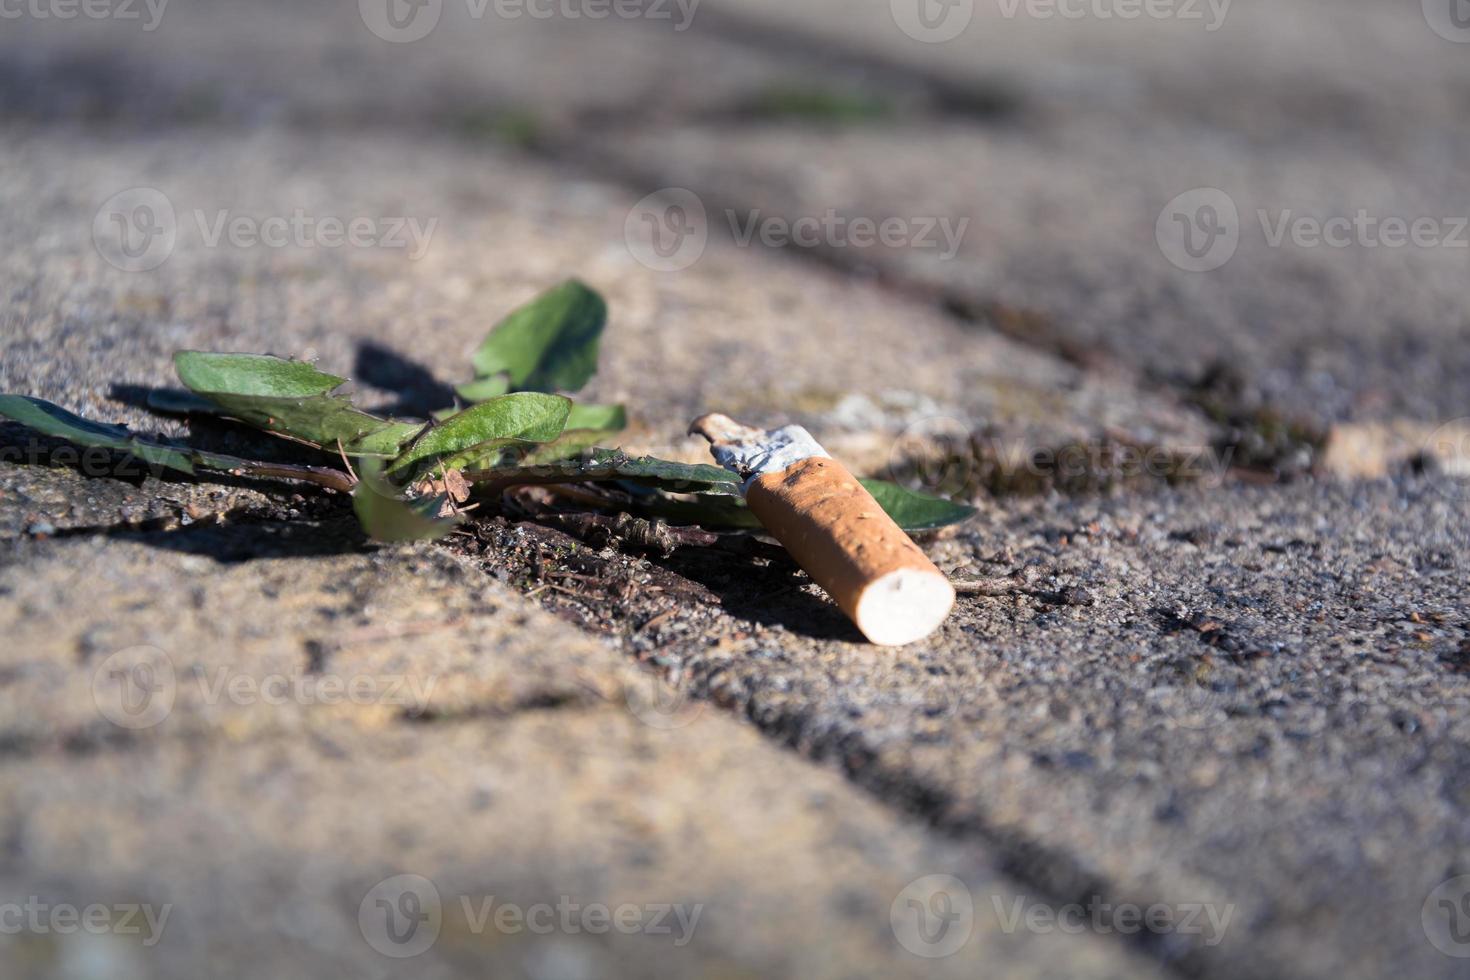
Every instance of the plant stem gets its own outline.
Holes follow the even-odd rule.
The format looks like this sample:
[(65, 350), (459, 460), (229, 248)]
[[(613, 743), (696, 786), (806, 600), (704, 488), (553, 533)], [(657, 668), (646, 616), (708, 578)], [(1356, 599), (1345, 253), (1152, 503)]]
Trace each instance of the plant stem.
[(493, 495), (514, 487), (537, 485), (542, 486), (563, 484), (584, 483), (597, 479), (596, 475), (580, 474), (548, 474), (544, 475), (528, 474), (523, 471), (519, 474), (508, 477), (491, 469), (480, 473), (464, 473), (466, 481), (475, 485), (486, 493)]
[(359, 481), (349, 473), (326, 467), (243, 461), (241, 465), (234, 466), (228, 472), (234, 475), (252, 476), (273, 479), (287, 479), (305, 482), (345, 493), (351, 493)]

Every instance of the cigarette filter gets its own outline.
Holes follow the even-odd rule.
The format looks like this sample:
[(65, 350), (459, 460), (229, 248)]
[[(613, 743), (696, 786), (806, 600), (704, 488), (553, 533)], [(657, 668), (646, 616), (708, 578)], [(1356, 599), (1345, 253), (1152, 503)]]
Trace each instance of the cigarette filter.
[(795, 425), (769, 431), (745, 427), (720, 414), (697, 418), (690, 430), (710, 440), (716, 461), (742, 477), (745, 501), (760, 521), (875, 645), (897, 646), (923, 639), (939, 627), (954, 605), (955, 591), (946, 577), (883, 510), (875, 499), (842, 464), (831, 458), (804, 428)]

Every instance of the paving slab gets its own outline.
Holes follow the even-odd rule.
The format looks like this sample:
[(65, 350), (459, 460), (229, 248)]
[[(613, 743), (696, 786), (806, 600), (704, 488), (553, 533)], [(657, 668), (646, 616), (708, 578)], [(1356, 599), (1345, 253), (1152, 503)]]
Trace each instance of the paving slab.
[[(741, 558), (689, 548), (666, 560), (591, 556), (575, 566), (589, 583), (575, 597), (537, 593), (553, 610), (587, 629), (610, 633), (689, 689), (745, 716), (774, 736), (952, 832), (985, 840), (1008, 856), (1007, 870), (1059, 901), (1211, 908), (1234, 917), (1218, 935), (1163, 930), (1142, 939), (1184, 974), (1216, 976), (1454, 976), (1461, 965), (1431, 942), (1421, 917), (1439, 914), (1430, 893), (1465, 872), (1464, 782), (1470, 634), (1461, 596), (1470, 531), (1461, 499), (1443, 483), (1376, 483), (1084, 499), (1018, 500), (987, 506), (974, 526), (929, 548), (940, 566), (981, 583), (933, 639), (898, 650), (876, 652), (802, 575), (780, 561), (760, 570)], [(485, 567), (522, 567), (558, 544), (491, 535), (482, 538)]]
[[(0, 569), (0, 619), (13, 634), (4, 660), (0, 822), (7, 842), (0, 880), (10, 920), (0, 950), (9, 977), (607, 976), (930, 975), (934, 966), (903, 896), (932, 897), (922, 881), (945, 874), (974, 901), (955, 929), (938, 974), (959, 977), (1003, 963), (1008, 976), (1151, 976), (1151, 963), (1098, 937), (1028, 932), (994, 914), (1022, 898), (978, 847), (934, 839), (838, 776), (790, 755), (719, 711), (659, 697), (655, 680), (618, 651), (551, 617), (436, 545), (366, 553), (338, 535), (334, 553), (305, 558), (277, 524), (229, 530), (208, 528), (16, 545), (27, 553)], [(88, 930), (63, 917), (92, 907), (101, 918)]]
[[(1091, 373), (992, 334), (966, 329), (921, 303), (908, 303), (837, 273), (790, 267), (777, 257), (714, 244), (688, 274), (673, 276), (641, 264), (642, 245), (624, 229), (637, 201), (626, 191), (534, 165), (510, 153), (448, 140), (427, 144), (363, 134), (329, 136), (302, 147), (290, 129), (223, 135), (197, 145), (187, 135), (108, 141), (73, 132), (18, 128), (5, 144), (6, 168), (35, 176), (37, 187), (4, 190), (10, 251), (0, 281), (8, 298), (0, 389), (49, 399), (92, 419), (131, 425), (137, 433), (190, 437), (214, 450), (251, 458), (273, 451), (249, 431), (163, 419), (143, 407), (149, 390), (176, 384), (169, 358), (179, 349), (261, 352), (311, 360), (323, 370), (356, 379), (363, 404), (420, 417), (452, 403), (451, 383), (468, 378), (469, 354), (501, 315), (567, 276), (579, 276), (606, 294), (612, 311), (602, 369), (587, 397), (628, 402), (636, 422), (629, 446), (676, 448), (691, 417), (717, 406), (764, 422), (793, 417), (837, 438), (852, 436), (870, 468), (884, 468), (907, 429), (968, 432), (979, 426), (1014, 448), (1096, 439), (1109, 431), (1146, 444), (1208, 448), (1212, 429), (1203, 416), (1167, 393), (1136, 392), (1120, 377)], [(252, 238), (210, 239), (221, 218), (249, 228), (296, 215), (370, 221), (386, 237), (395, 218), (418, 221), (419, 249), (324, 247), (309, 235), (287, 248), (272, 248)], [(158, 267), (144, 270), (95, 245), (94, 225), (109, 199), (145, 181), (176, 232)], [(18, 474), (6, 503), (11, 527), (100, 525), (99, 513), (39, 505)], [(21, 433), (11, 432), (12, 448), (29, 462), (53, 462)], [(218, 511), (221, 503), (199, 500), (195, 510)], [(92, 511), (126, 506), (109, 498)]]
[[(630, 181), (692, 189), (707, 203), (711, 233), (745, 235), (850, 267), (872, 267), (908, 284), (930, 288), (986, 321), (1084, 357), (1109, 353), (1141, 375), (1187, 385), (1221, 363), (1245, 377), (1252, 396), (1323, 426), (1342, 420), (1411, 419), (1439, 424), (1465, 415), (1464, 238), (1465, 131), (1446, 95), (1470, 85), (1460, 48), (1433, 31), (1418, 5), (1337, 5), (1305, 1), (1262, 7), (1233, 6), (1218, 32), (1174, 19), (1102, 19), (1081, 3), (1082, 17), (1006, 15), (1004, 3), (934, 5), (935, 10), (975, 13), (972, 27), (950, 43), (918, 43), (898, 28), (890, 4), (740, 5), (739, 36), (797, 26), (805, 44), (838, 47), (914, 70), (1003, 85), (1019, 107), (999, 120), (898, 113), (817, 127), (770, 120), (624, 127), (607, 134)], [(1032, 313), (1023, 325), (986, 311), (995, 307)], [(885, 222), (897, 223), (887, 247), (872, 232)], [(808, 225), (805, 245), (788, 225), (799, 220)], [(595, 153), (606, 160), (609, 140), (598, 134)], [(940, 221), (963, 235), (928, 233)], [(717, 32), (725, 21), (714, 16), (702, 27)]]
[[(1462, 951), (1447, 916), (1470, 869), (1466, 805), (1465, 489), (1453, 472), (1402, 470), (1410, 451), (1463, 411), (1463, 263), (1453, 248), (1271, 247), (1254, 212), (1453, 217), (1462, 187), (1464, 59), (1411, 8), (1306, 1), (1232, 12), (1222, 27), (973, 14), (984, 31), (935, 46), (896, 31), (895, 6), (712, 2), (693, 26), (472, 18), (452, 2), (429, 37), (401, 44), (374, 34), (359, 8), (213, 2), (170, 11), (156, 33), (119, 23), (9, 21), (0, 45), (0, 214), (0, 389), (46, 397), (92, 417), (229, 451), (287, 451), (232, 427), (162, 420), (139, 407), (179, 348), (277, 352), (356, 379), (364, 403), (413, 415), (444, 406), (475, 345), (502, 312), (571, 274), (604, 291), (614, 312), (594, 397), (631, 404), (630, 447), (702, 458), (680, 435), (691, 416), (716, 407), (759, 423), (800, 420), (858, 468), (976, 497), (981, 517), (929, 549), (945, 568), (979, 579), (939, 637), (878, 656), (788, 563), (686, 548), (667, 558), (496, 516), (442, 546), (367, 552), (339, 497), (79, 468), (7, 427), (0, 465), (0, 616), (15, 640), (0, 658), (0, 882), (22, 901), (177, 903), (179, 941), (152, 948), (33, 934), (9, 946), (20, 969), (46, 975), (300, 975), (646, 975), (980, 973), (1028, 976), (1455, 976)], [(1251, 489), (1229, 481), (1202, 373), (1218, 363), (1230, 408), (1278, 408), (1326, 428), (1354, 481)], [(687, 952), (660, 937), (489, 932), (472, 917), (491, 894), (517, 903), (706, 903), (708, 919)], [(924, 249), (807, 252), (730, 242), (733, 216), (973, 219), (952, 258)], [(1181, 190), (1220, 187), (1241, 217), (1239, 246), (1222, 269), (1192, 272), (1157, 220)], [(441, 899), (440, 939), (417, 960), (384, 959), (359, 916), (381, 898), (411, 921), (425, 896), (374, 887), (400, 873), (424, 876)], [(297, 217), (397, 229), (403, 247), (258, 242)], [(1166, 490), (1174, 468), (1116, 477), (1116, 456), (1158, 445), (1203, 461), (1193, 489)], [(669, 186), (695, 190), (710, 237), (690, 236)], [(1035, 463), (1031, 449), (1081, 450), (1077, 474)], [(1157, 909), (1163, 920), (1140, 928), (1121, 908)], [(933, 961), (959, 921), (972, 939)]]
[[(790, 9), (761, 0), (732, 0), (656, 17), (517, 16), (518, 5), (429, 4), (417, 9), (435, 25), (424, 38), (400, 44), (374, 33), (362, 9), (218, 2), (166, 10), (154, 31), (135, 21), (19, 18), (10, 32), (11, 118), (212, 127), (287, 124), (309, 131), (377, 129), (515, 146), (567, 156), (640, 192), (689, 187), (707, 204), (710, 230), (724, 236), (753, 211), (767, 220), (841, 219), (842, 242), (824, 254), (942, 294), (989, 324), (1074, 355), (1109, 353), (1139, 374), (1185, 384), (1222, 362), (1246, 378), (1250, 396), (1323, 425), (1346, 420), (1444, 422), (1464, 416), (1463, 259), (1460, 100), (1470, 81), (1451, 28), (1414, 6), (1296, 0), (1270, 6), (1154, 3), (1168, 16), (1128, 16), (1119, 4), (959, 3), (942, 8), (964, 28), (942, 44), (915, 39), (905, 3), (812, 4)], [(907, 223), (900, 248), (851, 245), (851, 221)], [(956, 240), (922, 230), (939, 220), (964, 231)]]
[[(714, 106), (764, 85), (757, 61), (728, 57), (716, 63), (707, 56), (711, 44), (672, 43), (686, 40), (696, 19), (673, 3), (636, 22), (623, 17), (567, 17), (548, 5), (454, 0), (402, 8), (401, 28), (386, 20), (391, 5), (373, 2), (304, 6), (284, 0), (256, 0), (249, 5), (207, 0), (193, 4), (165, 4), (161, 17), (56, 19), (21, 16), (7, 19), (5, 76), (11, 84), (1, 108), (6, 116), (44, 120), (121, 121), (130, 125), (294, 123), (332, 129), (387, 125), (453, 131), (465, 137), (519, 143), (534, 138), (538, 126), (565, 121), (582, 113), (619, 114), (651, 97), (675, 112)], [(673, 58), (683, 72), (701, 71), (705, 84), (697, 89), (664, 85)], [(664, 53), (648, 58), (650, 43)]]
[(1364, 139), (1373, 128), (1387, 125), (1407, 135), (1420, 117), (1451, 124), (1456, 120), (1455, 93), (1463, 91), (1467, 71), (1444, 5), (1386, 5), (1366, 0), (1289, 0), (1266, 7), (1223, 0), (1157, 0), (1151, 4), (1089, 0), (983, 0), (925, 7), (905, 0), (828, 0), (791, 6), (775, 0), (713, 0), (696, 23), (697, 33), (752, 39), (763, 34), (774, 44), (803, 44), (808, 50), (907, 69), (944, 79), (953, 86), (993, 87), (1032, 108), (1050, 110), (1062, 105), (1091, 106), (1118, 116), (1166, 116), (1260, 134), (1329, 129), (1348, 139)]

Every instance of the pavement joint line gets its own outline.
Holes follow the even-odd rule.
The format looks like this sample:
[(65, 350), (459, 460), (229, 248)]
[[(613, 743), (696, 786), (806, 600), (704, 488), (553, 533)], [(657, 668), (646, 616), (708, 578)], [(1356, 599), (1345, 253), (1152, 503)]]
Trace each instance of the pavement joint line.
[[(1084, 855), (1070, 853), (1019, 833), (996, 827), (983, 814), (973, 811), (958, 819), (947, 815), (954, 802), (952, 793), (904, 770), (880, 765), (881, 752), (865, 743), (863, 731), (857, 727), (810, 729), (811, 715), (785, 709), (773, 716), (757, 711), (751, 694), (737, 685), (727, 688), (712, 682), (723, 672), (719, 665), (706, 661), (670, 665), (641, 659), (633, 643), (644, 634), (643, 628), (610, 637), (623, 654), (668, 683), (677, 682), (690, 701), (713, 706), (738, 722), (750, 725), (759, 733), (806, 763), (836, 768), (848, 783), (865, 793), (882, 806), (917, 823), (943, 840), (959, 846), (978, 845), (995, 858), (997, 871), (1020, 891), (1028, 891), (1057, 906), (1075, 903), (1079, 896), (1096, 895), (1115, 903), (1131, 903), (1143, 906), (1168, 902), (1168, 895), (1144, 896), (1122, 893), (1107, 878), (1086, 869)], [(1180, 951), (1177, 937), (1167, 937), (1141, 930), (1135, 934), (1109, 934), (1108, 943), (1150, 959), (1165, 975), (1185, 980), (1214, 976), (1197, 939)], [(594, 640), (608, 638), (587, 626), (560, 617)], [(486, 551), (470, 562), (482, 574), (490, 575), (483, 565)], [(721, 609), (717, 613), (739, 621), (740, 616)], [(539, 605), (539, 596), (529, 595)]]
[[(711, 33), (716, 39), (765, 56), (777, 52), (806, 64), (818, 63), (818, 74), (846, 73), (882, 83), (906, 84), (923, 91), (934, 103), (937, 115), (961, 119), (993, 121), (1009, 120), (1022, 114), (1025, 107), (1020, 94), (998, 77), (962, 79), (951, 73), (920, 67), (906, 60), (887, 57), (862, 47), (850, 45), (823, 34), (792, 25), (777, 25), (764, 18), (747, 16), (729, 10), (708, 6), (700, 9), (698, 31)], [(644, 29), (655, 29), (652, 21), (642, 18)]]
[[(1076, 343), (1049, 330), (1024, 329), (1023, 324), (1044, 326), (1048, 318), (1039, 312), (1013, 309), (992, 300), (966, 295), (950, 287), (920, 283), (886, 269), (873, 267), (846, 257), (839, 249), (821, 244), (807, 248), (768, 248), (761, 243), (760, 249), (810, 263), (839, 274), (859, 275), (893, 298), (933, 308), (965, 328), (986, 327), (1006, 338), (1053, 357), (1087, 373), (1120, 376), (1134, 391), (1147, 391), (1143, 373), (1123, 364), (1109, 351), (1084, 353)], [(564, 131), (584, 135), (540, 140), (529, 151), (545, 161), (595, 175), (638, 193), (650, 187), (684, 185), (690, 183), (685, 177), (657, 171), (640, 171), (627, 166), (609, 166), (600, 148), (599, 132), (572, 125)], [(1205, 421), (1222, 439), (1231, 428), (1215, 419), (1191, 396), (1190, 387), (1179, 379), (1163, 379), (1180, 411)], [(712, 210), (745, 213), (751, 208), (722, 195), (701, 191), (699, 195)], [(1024, 323), (1008, 326), (1007, 321), (1019, 318)]]

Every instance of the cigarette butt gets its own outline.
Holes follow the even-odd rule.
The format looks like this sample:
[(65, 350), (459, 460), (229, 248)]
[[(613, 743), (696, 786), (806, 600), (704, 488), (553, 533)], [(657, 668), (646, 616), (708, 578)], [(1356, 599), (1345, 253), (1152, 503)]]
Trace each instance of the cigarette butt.
[(710, 440), (716, 461), (743, 477), (743, 492), (750, 510), (875, 645), (898, 646), (922, 639), (938, 629), (953, 607), (956, 593), (948, 580), (845, 467), (830, 457), (805, 429), (795, 425), (769, 431), (745, 427), (717, 413), (696, 419), (690, 430)]

